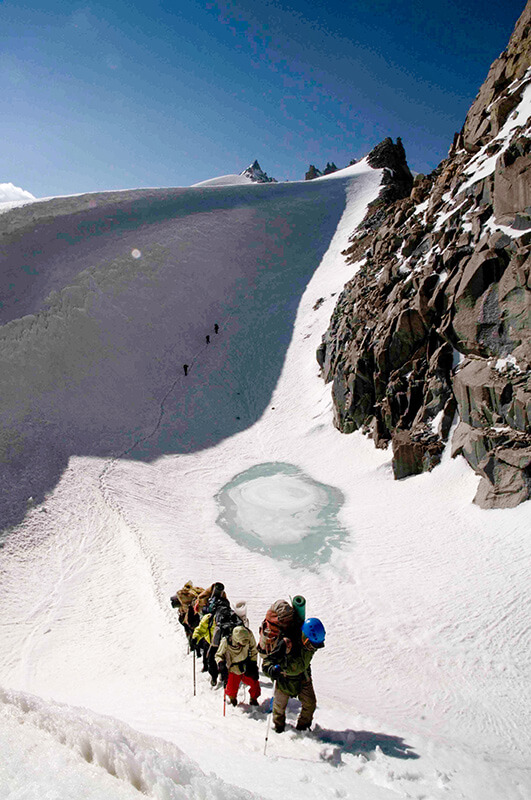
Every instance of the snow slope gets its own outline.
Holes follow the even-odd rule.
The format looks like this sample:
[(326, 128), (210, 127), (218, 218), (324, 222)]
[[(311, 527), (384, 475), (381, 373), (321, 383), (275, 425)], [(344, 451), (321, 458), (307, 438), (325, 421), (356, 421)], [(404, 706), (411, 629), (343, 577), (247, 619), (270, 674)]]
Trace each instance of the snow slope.
[(219, 186), (244, 185), (248, 185), (253, 183), (250, 177), (242, 174), (230, 174), (210, 179), (193, 184), (194, 187)]
[[(461, 460), (445, 459), (432, 473), (394, 483), (388, 454), (358, 434), (343, 436), (333, 428), (330, 390), (319, 377), (314, 354), (340, 291), (352, 273), (340, 253), (379, 188), (380, 174), (362, 162), (321, 180), (288, 184), (204, 186), (58, 198), (12, 211), (1, 220), (8, 232), (4, 270), (8, 277), (0, 334), (3, 383), (1, 445), (10, 462), (3, 469), (5, 531), (1, 550), (0, 741), (4, 757), (0, 783), (1, 797), (132, 797), (138, 788), (154, 798), (210, 797), (317, 798), (329, 797), (521, 800), (529, 796), (529, 507), (487, 512), (471, 505), (477, 479)], [(196, 697), (192, 690), (192, 664), (168, 597), (189, 578), (203, 586), (222, 579), (232, 600), (245, 599), (255, 632), (271, 600), (300, 593), (327, 628), (327, 647), (314, 658), (314, 678), (319, 704), (312, 733), (270, 734), (267, 757), (263, 754), (270, 683), (263, 679), (262, 705), (256, 710), (244, 703), (222, 715), (222, 694), (198, 673)], [(327, 561), (305, 568), (244, 547), (217, 525), (216, 495), (234, 476), (259, 464), (287, 463), (344, 494), (339, 519), (348, 536)], [(289, 722), (296, 720), (296, 703), (290, 705)]]

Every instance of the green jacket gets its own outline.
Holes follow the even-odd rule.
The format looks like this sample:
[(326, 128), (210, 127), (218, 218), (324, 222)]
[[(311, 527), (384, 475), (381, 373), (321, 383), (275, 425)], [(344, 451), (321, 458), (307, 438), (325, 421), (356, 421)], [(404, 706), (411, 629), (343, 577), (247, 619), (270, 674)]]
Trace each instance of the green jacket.
[[(311, 672), (310, 663), (314, 655), (314, 651), (307, 649), (300, 643), (295, 643), (290, 653), (285, 652), (282, 641), (280, 645), (263, 660), (262, 669), (267, 676), (276, 681), (277, 687), (283, 692), (292, 697), (298, 696), (305, 681), (311, 680)], [(277, 677), (271, 672), (277, 663), (281, 668), (281, 674)]]
[(216, 626), (212, 615), (209, 614), (204, 615), (199, 624), (194, 630), (192, 637), (194, 640), (199, 641), (204, 638), (208, 644), (212, 644), (212, 639)]

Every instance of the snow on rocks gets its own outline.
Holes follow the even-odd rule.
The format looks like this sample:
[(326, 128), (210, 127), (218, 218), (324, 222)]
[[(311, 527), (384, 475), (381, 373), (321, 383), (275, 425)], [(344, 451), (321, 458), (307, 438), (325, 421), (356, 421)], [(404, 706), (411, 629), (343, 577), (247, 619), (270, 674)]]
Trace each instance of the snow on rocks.
[(273, 183), (277, 181), (273, 178), (268, 176), (267, 173), (262, 170), (258, 161), (256, 160), (244, 170), (242, 171), (241, 175), (248, 178), (253, 182), (260, 183)]
[[(472, 427), (485, 429), (484, 440), (453, 451), (464, 455), (483, 480), (474, 501), (488, 507), (505, 507), (531, 497), (525, 459), (514, 459), (522, 468), (500, 462), (501, 451), (485, 431), (494, 423), (505, 423), (514, 430), (513, 443), (504, 442), (505, 459), (509, 448), (531, 445), (527, 376), (530, 369), (528, 264), (531, 238), (530, 149), (531, 69), (529, 65), (529, 39), (531, 6), (528, 2), (507, 49), (495, 63), (447, 157), (430, 176), (417, 175), (410, 195), (387, 206), (372, 208), (361, 226), (353, 233), (346, 254), (352, 263), (365, 256), (365, 265), (344, 288), (318, 351), (318, 361), (326, 381), (333, 381), (336, 426), (346, 434), (359, 429), (369, 433), (380, 448), (392, 443), (394, 475), (402, 477), (432, 468), (439, 463), (456, 408), (463, 419), (469, 417), (468, 409), (459, 405), (470, 395), (479, 404)], [(502, 383), (489, 373), (491, 360), (513, 355), (522, 365), (522, 374)], [(476, 360), (453, 376), (451, 351), (454, 346), (464, 355)], [(444, 420), (436, 436), (432, 422), (442, 411)], [(497, 387), (490, 401), (485, 387)]]

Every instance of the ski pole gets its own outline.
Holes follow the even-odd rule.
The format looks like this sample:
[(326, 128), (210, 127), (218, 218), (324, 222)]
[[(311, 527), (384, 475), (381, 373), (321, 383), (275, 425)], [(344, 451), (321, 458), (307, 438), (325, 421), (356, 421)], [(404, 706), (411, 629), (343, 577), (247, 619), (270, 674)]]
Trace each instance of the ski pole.
[(226, 690), (224, 686), (223, 693), (223, 715), (225, 718), (226, 714)]
[(196, 695), (196, 652), (194, 648), (193, 657), (193, 690), (194, 698)]
[(264, 757), (266, 754), (266, 752), (269, 734), (270, 728), (273, 709), (273, 705), (274, 695), (276, 687), (276, 681), (274, 681), (273, 686), (273, 695), (270, 702), (270, 708), (268, 714), (268, 719), (267, 723), (265, 740), (264, 749)]

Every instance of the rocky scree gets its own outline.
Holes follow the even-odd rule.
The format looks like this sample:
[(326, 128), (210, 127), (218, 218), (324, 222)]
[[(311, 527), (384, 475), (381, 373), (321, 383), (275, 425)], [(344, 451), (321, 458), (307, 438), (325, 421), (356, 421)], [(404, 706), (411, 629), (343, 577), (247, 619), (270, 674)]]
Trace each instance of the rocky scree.
[(368, 155), (372, 166), (384, 168), (383, 189), (343, 253), (356, 270), (339, 299), (317, 355), (324, 379), (332, 382), (336, 426), (345, 433), (360, 429), (372, 436), (378, 448), (392, 444), (394, 474), (397, 479), (431, 469), (439, 462), (452, 428), (452, 455), (462, 454), (481, 479), (474, 501), (484, 508), (513, 507), (531, 496), (531, 255), (531, 128), (528, 115), (531, 104), (530, 40), (531, 6), (528, 2), (506, 49), (493, 64), (448, 155), (432, 174), (411, 179), (401, 143), (386, 140)]

